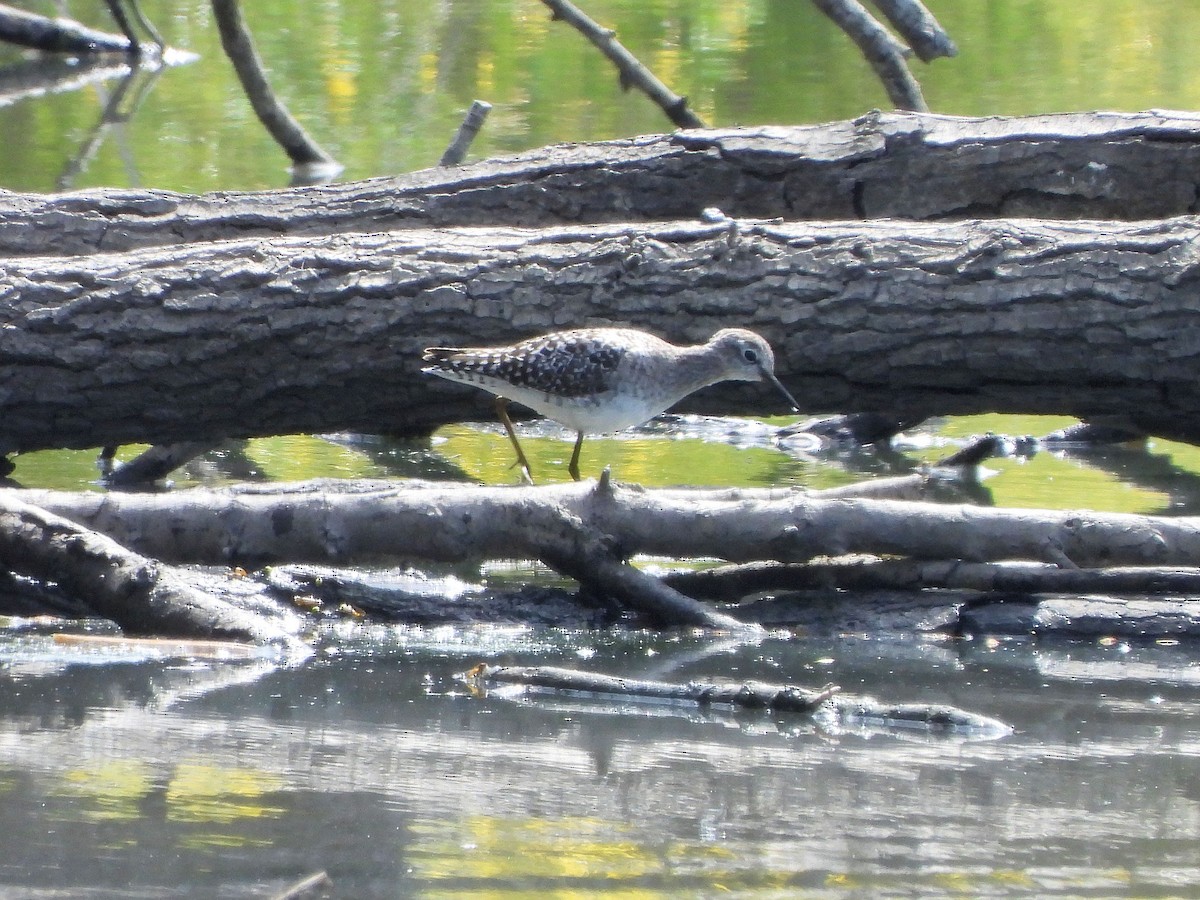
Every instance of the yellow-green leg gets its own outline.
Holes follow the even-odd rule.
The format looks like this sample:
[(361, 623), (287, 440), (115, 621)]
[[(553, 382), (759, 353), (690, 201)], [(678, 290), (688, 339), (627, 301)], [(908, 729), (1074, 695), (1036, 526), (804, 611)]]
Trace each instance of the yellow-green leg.
[(523, 469), (524, 475), (531, 485), (533, 481), (530, 466), (520, 445), (513, 425), (507, 413), (507, 408), (510, 401), (503, 397), (497, 396), (495, 402), (495, 410), (506, 431), (515, 450), (517, 458), (517, 464)]
[(584, 436), (583, 432), (578, 432), (568, 470), (574, 481), (581, 481), (578, 465), (579, 458)]

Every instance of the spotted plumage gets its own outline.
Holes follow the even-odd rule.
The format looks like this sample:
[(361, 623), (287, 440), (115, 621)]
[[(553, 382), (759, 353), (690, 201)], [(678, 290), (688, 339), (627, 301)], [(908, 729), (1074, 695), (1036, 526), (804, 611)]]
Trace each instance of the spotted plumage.
[(552, 333), (501, 348), (427, 348), (424, 372), (486, 389), (497, 396), (497, 412), (505, 426), (527, 476), (530, 470), (505, 409), (511, 399), (578, 432), (569, 472), (578, 481), (578, 458), (584, 434), (616, 431), (645, 422), (701, 387), (728, 380), (769, 381), (796, 407), (795, 401), (774, 375), (774, 355), (764, 338), (745, 329), (722, 329), (703, 345), (676, 346), (645, 332), (624, 328), (595, 328)]

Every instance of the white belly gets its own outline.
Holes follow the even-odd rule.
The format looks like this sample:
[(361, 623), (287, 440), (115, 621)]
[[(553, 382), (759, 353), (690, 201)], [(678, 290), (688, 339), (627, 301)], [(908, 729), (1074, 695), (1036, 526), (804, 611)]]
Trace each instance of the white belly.
[(542, 392), (529, 391), (510, 387), (502, 393), (507, 398), (530, 408), (544, 416), (578, 432), (597, 434), (619, 431), (647, 421), (662, 412), (665, 407), (651, 399), (622, 393), (608, 392), (597, 397), (575, 398), (564, 398)]

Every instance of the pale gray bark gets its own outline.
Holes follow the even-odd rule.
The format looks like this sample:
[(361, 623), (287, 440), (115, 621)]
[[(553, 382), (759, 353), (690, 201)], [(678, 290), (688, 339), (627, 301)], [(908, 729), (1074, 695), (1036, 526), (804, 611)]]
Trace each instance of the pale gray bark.
[(669, 557), (708, 557), (738, 562), (766, 560), (793, 562), (858, 553), (975, 562), (1014, 560), (1050, 562), (1062, 567), (1155, 566), (1193, 565), (1200, 556), (1200, 524), (1196, 519), (1021, 509), (996, 509), (899, 501), (811, 496), (798, 491), (662, 490), (589, 482), (529, 488), (450, 486), (417, 483), (317, 482), (256, 488), (176, 491), (170, 494), (106, 494), (22, 490), (16, 497), (88, 526), (144, 554), (172, 562), (216, 564), (304, 561), (345, 565), (416, 560), (448, 561), (553, 557), (574, 531), (603, 534), (617, 557), (645, 554)]
[(1200, 118), (1186, 113), (1089, 113), (979, 119), (909, 113), (868, 115), (859, 119), (820, 125), (700, 130), (599, 143), (555, 146), (451, 169), (436, 168), (391, 178), (263, 192), (225, 192), (196, 196), (144, 190), (95, 190), (62, 195), (32, 195), (0, 192), (0, 254), (68, 255), (155, 245), (252, 237), (386, 231), (410, 227), (513, 224), (537, 226), (583, 222), (634, 222), (700, 218), (704, 209), (717, 206), (730, 216), (791, 219), (938, 218), (1041, 216), (1062, 219), (1135, 219), (1195, 213), (1200, 171)]
[(0, 497), (0, 565), (10, 572), (57, 584), (66, 594), (81, 599), (99, 615), (114, 621), (127, 633), (187, 637), (218, 637), (283, 644), (295, 644), (300, 619), (277, 612), (272, 615), (250, 611), (196, 586), (193, 579), (185, 577), (167, 565), (126, 549), (115, 541), (25, 502), (20, 492), (6, 491)]
[[(744, 712), (758, 710), (777, 715), (795, 714), (814, 717), (819, 726), (833, 729), (866, 727), (874, 733), (915, 729), (979, 739), (995, 739), (1011, 733), (1012, 729), (1001, 721), (942, 704), (906, 704), (884, 703), (872, 698), (843, 696), (834, 684), (815, 690), (792, 685), (760, 682), (690, 682), (686, 684), (630, 678), (595, 672), (547, 666), (492, 666), (481, 664), (460, 677), (481, 692), (520, 685), (537, 691), (525, 700), (552, 704), (556, 698), (574, 703), (590, 703), (594, 709), (603, 703), (627, 705), (632, 702), (697, 708), (706, 712), (715, 706), (729, 706)], [(501, 693), (500, 697), (512, 697), (510, 691)]]
[[(760, 331), (775, 347), (778, 375), (807, 411), (886, 411), (901, 419), (979, 412), (1054, 413), (1124, 424), (1137, 432), (1200, 441), (1200, 333), (1195, 326), (1198, 225), (1190, 218), (1125, 224), (1035, 222), (869, 223), (607, 226), (539, 230), (471, 229), (213, 243), (70, 259), (28, 258), (1, 261), (0, 452), (134, 443), (216, 442), (224, 438), (329, 431), (413, 433), (451, 421), (493, 417), (489, 394), (420, 374), (422, 347), (501, 343), (554, 328), (612, 323), (633, 324), (679, 342), (702, 341), (722, 326), (745, 326)], [(780, 412), (775, 392), (744, 383), (705, 389), (680, 408), (710, 412)]]

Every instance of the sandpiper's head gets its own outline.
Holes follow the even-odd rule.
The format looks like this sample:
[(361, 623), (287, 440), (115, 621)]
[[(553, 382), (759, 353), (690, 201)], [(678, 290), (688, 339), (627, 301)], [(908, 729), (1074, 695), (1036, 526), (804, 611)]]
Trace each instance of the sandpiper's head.
[(772, 384), (781, 392), (793, 409), (799, 411), (795, 400), (774, 374), (774, 355), (770, 346), (764, 338), (750, 330), (733, 328), (717, 331), (708, 342), (708, 347), (716, 351), (725, 362), (724, 380), (753, 381), (766, 381)]

